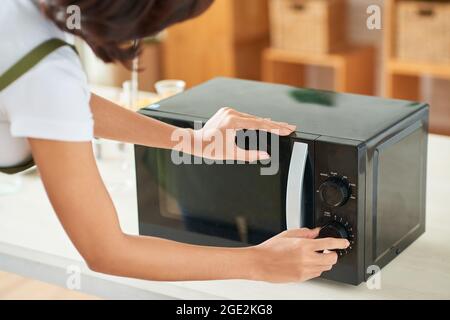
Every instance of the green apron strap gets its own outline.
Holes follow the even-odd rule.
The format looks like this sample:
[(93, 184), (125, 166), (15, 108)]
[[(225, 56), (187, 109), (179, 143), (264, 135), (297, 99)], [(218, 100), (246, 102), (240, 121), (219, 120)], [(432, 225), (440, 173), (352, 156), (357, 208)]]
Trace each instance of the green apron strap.
[(0, 77), (0, 91), (4, 90), (7, 87), (35, 66), (42, 60), (47, 56), (53, 52), (61, 47), (66, 46), (70, 46), (77, 54), (76, 48), (61, 39), (55, 38), (46, 41), (41, 44), (35, 48), (27, 54), (14, 65), (9, 69), (2, 75)]
[[(35, 66), (47, 56), (61, 47), (66, 46), (71, 47), (78, 55), (78, 53), (75, 47), (58, 38), (54, 38), (46, 41), (35, 48), (22, 58), (2, 75), (0, 77), (0, 92), (6, 88)], [(11, 174), (22, 172), (34, 166), (34, 162), (32, 159), (22, 164), (13, 167), (5, 168), (0, 168), (0, 173)]]
[(12, 167), (4, 168), (0, 168), (0, 173), (11, 175), (23, 172), (35, 166), (33, 159), (30, 159), (30, 160), (22, 164)]

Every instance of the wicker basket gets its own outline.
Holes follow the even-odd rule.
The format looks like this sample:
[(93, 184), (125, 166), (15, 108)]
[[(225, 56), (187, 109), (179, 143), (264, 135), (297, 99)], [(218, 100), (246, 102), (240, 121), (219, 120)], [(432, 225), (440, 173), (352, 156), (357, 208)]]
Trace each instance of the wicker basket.
[(344, 49), (346, 43), (345, 38), (345, 8), (346, 0), (270, 0), (271, 31), (272, 47), (309, 54), (324, 54), (339, 51)]
[(429, 1), (399, 1), (398, 6), (396, 47), (398, 59), (418, 62), (441, 63), (450, 63), (450, 1), (441, 1), (437, 2)]

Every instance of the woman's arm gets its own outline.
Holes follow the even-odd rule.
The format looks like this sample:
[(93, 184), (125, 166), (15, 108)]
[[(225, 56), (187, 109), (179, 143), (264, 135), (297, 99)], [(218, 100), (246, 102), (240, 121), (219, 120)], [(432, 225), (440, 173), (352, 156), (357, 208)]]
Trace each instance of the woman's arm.
[[(92, 94), (90, 103), (95, 125), (94, 130), (95, 136), (135, 144), (167, 149), (176, 149), (201, 157), (205, 157), (223, 160), (231, 159), (252, 161), (269, 158), (268, 153), (261, 151), (241, 151), (235, 144), (234, 136), (225, 134), (227, 130), (250, 129), (257, 129), (269, 131), (284, 136), (291, 134), (296, 127), (285, 123), (273, 121), (238, 112), (230, 108), (222, 108), (207, 122), (201, 130), (182, 129), (123, 108), (99, 96)], [(204, 146), (211, 142), (217, 134), (224, 138), (223, 150), (218, 150), (213, 154), (204, 155), (200, 152), (205, 148), (197, 149), (193, 146)], [(189, 145), (183, 145), (184, 149), (180, 149), (179, 142), (171, 137), (179, 137), (180, 133), (188, 135), (191, 139)], [(178, 135), (174, 135), (177, 130)], [(235, 148), (226, 148), (232, 146)]]
[[(250, 279), (270, 281), (300, 281), (315, 277), (332, 266), (337, 261), (336, 253), (322, 254), (316, 252), (320, 250), (347, 247), (347, 240), (329, 239), (310, 239), (317, 236), (318, 230), (296, 230), (284, 233), (258, 246), (240, 249), (203, 247), (184, 244), (152, 237), (141, 237), (124, 234), (121, 229), (114, 206), (102, 181), (96, 165), (91, 143), (61, 142), (38, 139), (29, 139), (35, 161), (38, 167), (49, 198), (58, 217), (70, 238), (91, 269), (99, 272), (122, 276), (154, 280), (196, 280), (219, 279)], [(138, 132), (134, 133), (131, 128), (127, 133), (131, 137), (146, 140)], [(118, 125), (122, 128), (129, 127), (120, 120)], [(148, 131), (148, 135), (156, 134)], [(156, 144), (161, 142), (151, 140)]]
[(171, 139), (172, 133), (179, 128), (156, 120), (126, 109), (117, 105), (112, 102), (92, 93), (90, 104), (94, 120), (94, 133), (96, 137), (103, 138), (130, 143), (167, 149), (172, 149), (176, 145)]

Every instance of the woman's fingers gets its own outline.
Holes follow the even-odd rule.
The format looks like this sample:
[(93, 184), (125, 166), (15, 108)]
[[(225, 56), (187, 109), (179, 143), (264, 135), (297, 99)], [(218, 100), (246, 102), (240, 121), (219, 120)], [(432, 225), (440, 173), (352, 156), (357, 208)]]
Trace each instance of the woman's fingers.
[(327, 238), (323, 238), (321, 239), (316, 239), (314, 240), (312, 245), (316, 252), (317, 251), (329, 250), (340, 249), (346, 249), (350, 244), (348, 240), (347, 239)]
[(306, 229), (310, 231), (309, 232), (307, 238), (309, 238), (313, 239), (317, 238), (321, 229), (321, 227), (316, 227), (318, 228), (310, 229)]
[(279, 135), (285, 136), (291, 134), (296, 128), (296, 127), (285, 123), (281, 123), (259, 118), (247, 118), (238, 116), (234, 116), (230, 124), (233, 128), (240, 129), (245, 129), (262, 130), (270, 132), (278, 131)]
[[(291, 125), (285, 122), (279, 122), (273, 121), (269, 118), (261, 118), (250, 114), (244, 113), (228, 107), (225, 107), (220, 109), (216, 114), (224, 117), (236, 119), (249, 119), (248, 125), (244, 126), (240, 126), (240, 127), (236, 129), (260, 129), (264, 130), (277, 129), (282, 130), (280, 129), (285, 129), (286, 131), (293, 132), (296, 128), (296, 126)], [(260, 128), (261, 122), (265, 126), (264, 128)]]
[(280, 122), (274, 121), (270, 118), (262, 118), (252, 115), (236, 111), (236, 114), (234, 114), (243, 118), (257, 119), (262, 120), (268, 122), (270, 122), (288, 129), (295, 130), (296, 128), (296, 126), (290, 124), (285, 122)]
[(317, 237), (319, 233), (320, 229), (320, 228), (311, 229), (305, 228), (299, 228), (301, 229), (296, 229), (286, 230), (282, 235), (286, 237), (293, 237), (306, 238), (313, 239)]
[(233, 115), (250, 118), (258, 118), (257, 116), (241, 112), (238, 111), (232, 108), (226, 107), (225, 108), (221, 108), (218, 113), (223, 114)]
[(326, 267), (331, 266), (337, 263), (338, 257), (337, 253), (333, 251), (331, 251), (327, 253), (314, 253), (315, 258), (317, 266)]
[(288, 127), (289, 125), (288, 123), (282, 122), (278, 122), (274, 121), (270, 118), (263, 118), (253, 115), (242, 112), (232, 109), (230, 109), (230, 114), (244, 118), (256, 119), (265, 120), (270, 122), (274, 122), (286, 126), (284, 127)]

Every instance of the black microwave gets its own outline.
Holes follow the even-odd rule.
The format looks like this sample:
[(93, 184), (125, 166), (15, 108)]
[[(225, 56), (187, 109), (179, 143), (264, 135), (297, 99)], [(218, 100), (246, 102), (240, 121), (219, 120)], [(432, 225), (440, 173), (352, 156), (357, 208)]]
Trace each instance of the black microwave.
[[(237, 79), (217, 78), (182, 93), (140, 110), (141, 114), (181, 127), (193, 127), (196, 122), (205, 123), (220, 107), (231, 106), (239, 111), (297, 125), (297, 131), (290, 136), (278, 138), (278, 168), (275, 174), (261, 175), (267, 164), (217, 164), (195, 163), (181, 164), (173, 162), (171, 151), (139, 146), (135, 146), (139, 227), (140, 234), (160, 237), (188, 243), (215, 246), (245, 246), (258, 244), (288, 228), (305, 227), (322, 227), (321, 236), (346, 237), (352, 245), (347, 249), (338, 251), (339, 260), (332, 270), (323, 274), (323, 278), (356, 285), (366, 280), (378, 268), (382, 268), (404, 250), (425, 231), (426, 171), (429, 105), (414, 102), (299, 88)], [(274, 136), (270, 134), (268, 148)]]

